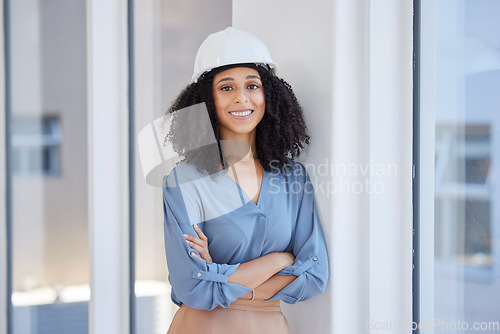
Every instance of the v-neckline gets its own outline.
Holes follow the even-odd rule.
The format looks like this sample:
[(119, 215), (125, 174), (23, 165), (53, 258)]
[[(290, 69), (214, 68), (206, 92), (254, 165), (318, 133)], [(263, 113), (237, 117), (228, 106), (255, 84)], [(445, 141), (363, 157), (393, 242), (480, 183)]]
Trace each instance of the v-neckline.
[(226, 170), (221, 170), (222, 173), (236, 185), (240, 193), (250, 202), (255, 206), (259, 208), (260, 208), (260, 205), (264, 188), (265, 184), (266, 171), (263, 168), (263, 173), (260, 187), (259, 194), (257, 201), (257, 203), (255, 203), (245, 191), (239, 184), (236, 180), (229, 176), (226, 172)]

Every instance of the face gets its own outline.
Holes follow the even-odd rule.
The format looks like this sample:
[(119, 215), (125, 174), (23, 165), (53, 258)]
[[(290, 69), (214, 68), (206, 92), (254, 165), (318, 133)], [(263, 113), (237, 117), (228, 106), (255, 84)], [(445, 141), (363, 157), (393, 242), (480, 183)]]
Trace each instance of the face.
[(265, 106), (265, 98), (264, 91), (260, 77), (259, 72), (254, 69), (243, 67), (237, 67), (218, 73), (214, 78), (212, 87), (217, 116), (219, 121), (219, 129), (222, 139), (229, 139), (248, 134), (255, 134), (256, 128), (258, 124), (264, 116)]

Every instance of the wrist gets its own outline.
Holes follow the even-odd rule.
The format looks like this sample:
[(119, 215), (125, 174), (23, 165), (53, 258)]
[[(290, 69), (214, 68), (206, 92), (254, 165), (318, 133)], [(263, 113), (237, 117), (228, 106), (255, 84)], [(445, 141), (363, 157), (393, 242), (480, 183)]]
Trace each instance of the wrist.
[(251, 290), (250, 292), (249, 292), (246, 294), (240, 297), (242, 299), (247, 300), (251, 300), (253, 295)]

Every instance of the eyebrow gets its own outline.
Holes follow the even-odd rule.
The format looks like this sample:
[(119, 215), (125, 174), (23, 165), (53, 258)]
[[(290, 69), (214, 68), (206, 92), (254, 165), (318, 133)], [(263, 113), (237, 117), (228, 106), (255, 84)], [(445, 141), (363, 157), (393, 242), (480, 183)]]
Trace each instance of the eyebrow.
[(248, 79), (252, 79), (250, 78), (261, 80), (260, 77), (259, 77), (255, 75), (249, 75), (245, 78)]
[[(234, 78), (232, 77), (227, 77), (223, 78), (216, 83), (217, 86), (220, 82), (227, 81), (234, 81)], [(259, 77), (255, 75), (249, 75), (245, 78), (248, 80), (249, 79), (259, 79), (257, 80), (261, 81), (260, 77)]]

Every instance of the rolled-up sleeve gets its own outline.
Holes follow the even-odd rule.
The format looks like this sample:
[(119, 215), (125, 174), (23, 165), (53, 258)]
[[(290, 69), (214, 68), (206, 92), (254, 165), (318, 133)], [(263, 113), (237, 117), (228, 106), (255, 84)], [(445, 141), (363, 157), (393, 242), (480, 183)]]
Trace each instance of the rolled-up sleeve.
[(191, 251), (197, 253), (194, 249), (190, 248), (182, 234), (190, 234), (197, 237), (189, 219), (181, 190), (178, 186), (169, 185), (165, 176), (163, 186), (164, 232), (165, 249), (169, 274), (169, 280), (172, 286), (172, 301), (178, 305), (185, 304), (190, 307), (205, 310), (211, 310), (218, 306), (227, 307), (234, 301), (252, 290), (242, 285), (228, 282), (228, 276), (235, 272), (239, 264), (228, 264), (208, 263), (204, 260), (190, 255)]
[(296, 258), (294, 265), (286, 268), (278, 273), (281, 275), (292, 275), (297, 276), (295, 280), (269, 299), (274, 300), (278, 299), (290, 304), (292, 304), (309, 299), (319, 294), (325, 290), (328, 279), (328, 259), (325, 241), (314, 198), (313, 186), (305, 169), (301, 164), (294, 162), (294, 169), (300, 169), (301, 172), (294, 171), (294, 175), (299, 175), (301, 184), (302, 184), (298, 211), (291, 243), (291, 249)]

